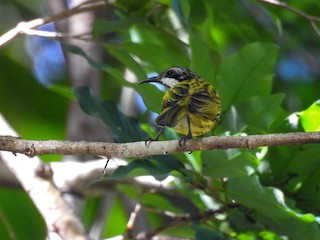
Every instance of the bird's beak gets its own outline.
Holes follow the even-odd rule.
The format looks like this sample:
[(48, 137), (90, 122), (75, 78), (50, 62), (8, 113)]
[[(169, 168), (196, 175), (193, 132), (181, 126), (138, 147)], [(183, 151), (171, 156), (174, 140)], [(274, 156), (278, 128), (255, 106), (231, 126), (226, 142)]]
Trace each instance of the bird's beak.
[(139, 82), (138, 81), (138, 85), (141, 84), (153, 82), (160, 82), (160, 77), (159, 76), (155, 76), (155, 77), (148, 78)]

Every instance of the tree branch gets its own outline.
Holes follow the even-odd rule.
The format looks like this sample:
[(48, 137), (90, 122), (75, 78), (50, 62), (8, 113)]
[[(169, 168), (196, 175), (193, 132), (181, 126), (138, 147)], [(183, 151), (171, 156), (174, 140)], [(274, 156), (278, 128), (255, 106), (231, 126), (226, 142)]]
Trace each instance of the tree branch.
[(116, 157), (120, 158), (139, 157), (172, 154), (180, 152), (188, 151), (188, 152), (219, 149), (242, 148), (254, 149), (261, 146), (284, 146), (302, 144), (320, 143), (320, 132), (296, 132), (294, 133), (281, 133), (260, 135), (238, 136), (214, 136), (196, 139), (191, 139), (187, 141), (185, 145), (181, 148), (177, 140), (162, 141), (149, 143), (146, 147), (144, 142), (120, 143), (89, 142), (83, 141), (70, 141), (48, 140), (39, 141), (33, 140), (26, 140), (10, 136), (0, 136), (0, 151), (8, 151), (14, 153), (20, 153), (31, 157), (33, 156), (47, 154), (73, 155), (78, 154), (86, 154), (104, 156), (108, 158), (112, 158)]
[(260, 0), (260, 1), (284, 8), (302, 17), (308, 21), (319, 37), (320, 35), (320, 29), (317, 27), (316, 22), (320, 22), (320, 17), (309, 15), (299, 10), (292, 7), (285, 2), (280, 1), (276, 0)]
[(77, 14), (89, 11), (93, 11), (113, 4), (114, 0), (91, 0), (93, 1), (88, 1), (75, 7), (57, 14), (48, 17), (35, 19), (27, 22), (19, 22), (16, 27), (10, 30), (1, 36), (0, 37), (0, 47), (7, 43), (20, 34), (33, 35), (48, 37), (66, 37), (66, 35), (58, 33), (51, 33), (40, 31), (35, 31), (31, 29), (33, 29), (51, 22), (55, 22), (69, 17)]
[(270, 4), (285, 8), (286, 9), (304, 18), (309, 21), (318, 22), (320, 22), (320, 17), (316, 17), (316, 16), (309, 15), (299, 10), (292, 7), (285, 2), (280, 1), (276, 0), (260, 0), (261, 2), (265, 2)]

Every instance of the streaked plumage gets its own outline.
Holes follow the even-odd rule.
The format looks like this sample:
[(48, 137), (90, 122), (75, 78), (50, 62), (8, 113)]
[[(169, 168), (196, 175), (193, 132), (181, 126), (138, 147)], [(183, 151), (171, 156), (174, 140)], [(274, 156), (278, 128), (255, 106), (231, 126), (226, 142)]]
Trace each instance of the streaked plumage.
[(155, 139), (149, 138), (146, 139), (146, 143), (149, 141), (156, 141), (159, 137), (165, 127), (172, 127), (176, 132), (185, 136), (180, 139), (180, 145), (187, 139), (207, 133), (219, 120), (221, 109), (220, 97), (214, 88), (207, 82), (195, 73), (186, 68), (180, 67), (171, 67), (158, 76), (141, 81), (138, 83), (157, 82), (161, 83), (169, 88), (165, 94), (162, 101), (162, 111), (156, 119), (155, 122), (162, 128)]

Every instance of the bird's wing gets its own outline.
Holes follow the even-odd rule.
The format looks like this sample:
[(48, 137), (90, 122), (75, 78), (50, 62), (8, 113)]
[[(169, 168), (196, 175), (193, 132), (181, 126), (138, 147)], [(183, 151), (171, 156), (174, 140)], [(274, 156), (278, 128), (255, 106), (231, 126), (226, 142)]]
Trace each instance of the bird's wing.
[(182, 85), (181, 87), (177, 87), (169, 89), (166, 93), (163, 98), (162, 106), (163, 110), (155, 120), (158, 125), (163, 126), (174, 127), (186, 114), (186, 105), (185, 101), (188, 96), (188, 90), (187, 86)]
[(174, 105), (174, 106), (164, 109), (155, 120), (158, 125), (163, 126), (174, 127), (179, 121), (179, 120), (185, 116), (185, 108), (178, 105)]
[(214, 94), (207, 89), (207, 90), (200, 91), (192, 94), (190, 98), (189, 103), (188, 111), (191, 113), (196, 114), (200, 114), (208, 119), (212, 119), (212, 120), (218, 117), (217, 115), (220, 113), (220, 99), (218, 95)]

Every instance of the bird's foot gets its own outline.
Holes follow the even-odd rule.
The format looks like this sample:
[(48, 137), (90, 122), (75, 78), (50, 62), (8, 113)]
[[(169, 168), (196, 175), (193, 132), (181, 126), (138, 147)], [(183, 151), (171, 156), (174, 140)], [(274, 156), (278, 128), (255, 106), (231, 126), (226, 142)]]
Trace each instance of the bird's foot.
[(192, 135), (189, 135), (188, 133), (188, 135), (181, 137), (179, 141), (179, 145), (182, 149), (183, 146), (185, 146), (187, 140), (192, 139)]
[(154, 139), (150, 137), (147, 137), (145, 140), (145, 145), (147, 148), (149, 144), (154, 141), (158, 141), (158, 139), (156, 138)]

